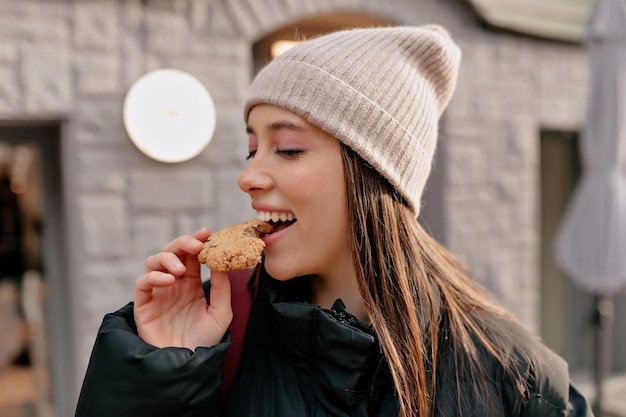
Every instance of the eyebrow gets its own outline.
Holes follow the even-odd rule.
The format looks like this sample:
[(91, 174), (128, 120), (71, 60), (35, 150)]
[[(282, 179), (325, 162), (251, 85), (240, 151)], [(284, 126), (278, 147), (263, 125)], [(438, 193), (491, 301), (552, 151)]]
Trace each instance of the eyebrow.
[[(288, 130), (295, 131), (305, 131), (304, 127), (298, 124), (291, 121), (285, 120), (280, 120), (267, 125), (266, 129), (270, 131)], [(249, 134), (254, 133), (253, 129), (248, 125), (246, 128), (246, 132)]]

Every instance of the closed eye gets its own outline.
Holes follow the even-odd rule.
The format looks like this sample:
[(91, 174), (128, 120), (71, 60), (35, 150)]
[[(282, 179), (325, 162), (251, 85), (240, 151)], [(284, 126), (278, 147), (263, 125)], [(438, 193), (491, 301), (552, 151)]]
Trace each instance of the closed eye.
[(251, 151), (246, 157), (245, 159), (248, 160), (252, 159), (256, 153), (256, 151)]
[(286, 150), (276, 149), (275, 153), (286, 158), (290, 159), (294, 159), (298, 157), (303, 151), (299, 149), (288, 149)]

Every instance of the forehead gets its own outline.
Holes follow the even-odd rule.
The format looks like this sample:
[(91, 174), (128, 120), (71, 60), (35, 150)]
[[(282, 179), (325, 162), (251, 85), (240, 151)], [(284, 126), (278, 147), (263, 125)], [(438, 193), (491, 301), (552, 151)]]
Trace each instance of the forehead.
[(285, 130), (323, 137), (338, 142), (336, 138), (308, 121), (303, 117), (293, 112), (280, 107), (268, 104), (262, 104), (254, 106), (250, 111), (246, 128), (247, 132), (253, 136), (257, 135)]
[(295, 126), (300, 126), (303, 128), (313, 126), (307, 120), (295, 113), (280, 107), (268, 104), (260, 104), (252, 108), (248, 116), (247, 127), (252, 129), (265, 127), (266, 128), (270, 128), (272, 122), (279, 120), (284, 121), (285, 126), (291, 124)]

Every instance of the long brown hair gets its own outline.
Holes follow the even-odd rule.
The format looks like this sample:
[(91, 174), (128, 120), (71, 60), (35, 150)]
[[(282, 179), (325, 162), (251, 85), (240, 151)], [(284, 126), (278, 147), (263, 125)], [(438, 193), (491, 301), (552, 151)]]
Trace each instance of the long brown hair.
[[(463, 265), (447, 250), (422, 229), (415, 216), (392, 186), (348, 147), (342, 144), (342, 153), (347, 189), (353, 253), (357, 278), (367, 314), (378, 337), (392, 374), (402, 417), (425, 417), (433, 414), (436, 401), (437, 376), (441, 374), (439, 367), (453, 366), (458, 391), (460, 382), (475, 381), (486, 376), (486, 365), (476, 349), (479, 344), (501, 365), (516, 392), (516, 401), (523, 402), (529, 379), (528, 368), (522, 365), (537, 363), (536, 340), (512, 316), (499, 306), (473, 281)], [(444, 339), (453, 359), (440, 366), (440, 340)], [(475, 383), (476, 395), (484, 405), (489, 402), (488, 393), (479, 392), (481, 384)]]

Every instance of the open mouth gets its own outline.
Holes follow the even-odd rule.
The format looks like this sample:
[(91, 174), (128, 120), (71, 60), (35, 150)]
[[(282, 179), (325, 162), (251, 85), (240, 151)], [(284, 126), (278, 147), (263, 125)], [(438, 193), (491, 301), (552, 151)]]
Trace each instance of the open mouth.
[(290, 226), (297, 221), (293, 213), (289, 212), (277, 212), (257, 211), (257, 219), (260, 220), (269, 222), (272, 226), (272, 232), (269, 234), (277, 232), (286, 228)]
[(272, 232), (270, 233), (274, 233), (286, 228), (290, 226), (298, 220), (295, 219), (291, 221), (282, 221), (274, 222), (272, 221), (268, 222), (272, 225)]

